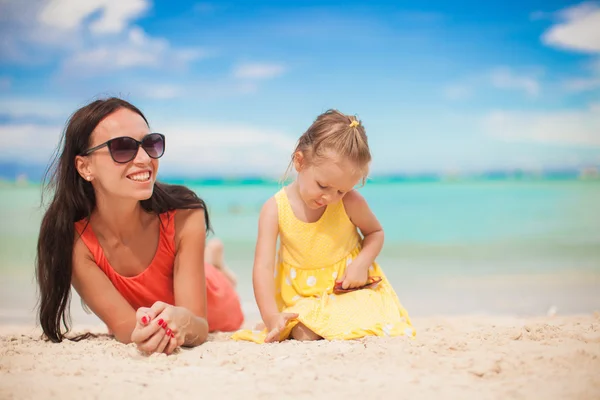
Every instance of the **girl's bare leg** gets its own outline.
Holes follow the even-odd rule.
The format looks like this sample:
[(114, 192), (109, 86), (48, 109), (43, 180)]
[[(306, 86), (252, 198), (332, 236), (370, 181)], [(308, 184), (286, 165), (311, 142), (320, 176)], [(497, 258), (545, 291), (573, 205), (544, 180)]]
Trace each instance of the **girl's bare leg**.
[(237, 278), (233, 272), (229, 269), (225, 263), (224, 258), (224, 246), (222, 242), (218, 239), (212, 239), (206, 244), (205, 251), (205, 258), (206, 262), (214, 266), (223, 272), (225, 276), (229, 279), (233, 286), (236, 286), (237, 282)]
[(308, 341), (319, 340), (323, 338), (321, 337), (309, 329), (302, 323), (298, 323), (292, 330), (291, 335), (293, 339), (301, 341)]

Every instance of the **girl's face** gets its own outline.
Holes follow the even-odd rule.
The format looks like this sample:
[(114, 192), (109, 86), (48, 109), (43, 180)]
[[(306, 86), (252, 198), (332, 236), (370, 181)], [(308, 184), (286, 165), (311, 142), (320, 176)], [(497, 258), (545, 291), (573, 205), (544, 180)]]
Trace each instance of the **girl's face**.
[[(117, 163), (111, 155), (108, 147), (104, 146), (86, 156), (77, 156), (75, 161), (78, 171), (83, 178), (92, 182), (96, 191), (100, 191), (107, 195), (138, 200), (144, 200), (151, 197), (159, 164), (158, 159), (151, 158), (144, 148), (139, 147), (132, 160), (124, 163)], [(90, 148), (103, 144), (112, 139), (125, 136), (140, 141), (150, 133), (149, 128), (143, 118), (135, 112), (124, 108), (116, 111), (108, 116), (99, 123), (92, 134)], [(154, 145), (157, 152), (164, 148), (164, 144), (157, 136)], [(148, 145), (151, 154), (159, 154), (152, 151), (152, 147)], [(120, 157), (113, 149), (113, 156)], [(145, 143), (151, 144), (152, 140), (147, 139)]]
[(333, 154), (320, 159), (315, 163), (309, 163), (302, 153), (298, 152), (295, 158), (294, 164), (298, 173), (297, 182), (300, 195), (306, 206), (312, 209), (318, 209), (341, 200), (345, 194), (352, 190), (363, 177), (361, 170), (347, 160), (341, 160)]

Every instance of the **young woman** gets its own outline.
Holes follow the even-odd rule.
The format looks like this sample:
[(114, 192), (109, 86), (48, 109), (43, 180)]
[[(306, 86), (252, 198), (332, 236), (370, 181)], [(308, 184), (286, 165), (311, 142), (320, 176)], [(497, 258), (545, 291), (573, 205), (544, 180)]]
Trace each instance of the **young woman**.
[[(241, 326), (243, 319), (240, 302), (230, 275), (222, 267), (222, 248), (213, 244), (205, 245), (206, 232), (210, 227), (206, 205), (194, 192), (182, 186), (162, 184), (156, 181), (160, 158), (165, 150), (165, 136), (151, 131), (147, 120), (140, 110), (131, 104), (118, 98), (95, 101), (76, 111), (69, 120), (49, 184), (52, 194), (52, 199), (42, 221), (37, 248), (37, 277), (40, 291), (39, 306), (39, 320), (45, 336), (53, 342), (61, 342), (69, 328), (69, 302), (71, 284), (75, 288), (85, 304), (106, 324), (117, 340), (124, 343), (134, 342), (145, 353), (163, 352), (170, 353), (179, 346), (197, 346), (205, 341), (209, 331), (234, 331)], [(217, 266), (205, 262), (205, 248), (212, 252), (206, 254)]]

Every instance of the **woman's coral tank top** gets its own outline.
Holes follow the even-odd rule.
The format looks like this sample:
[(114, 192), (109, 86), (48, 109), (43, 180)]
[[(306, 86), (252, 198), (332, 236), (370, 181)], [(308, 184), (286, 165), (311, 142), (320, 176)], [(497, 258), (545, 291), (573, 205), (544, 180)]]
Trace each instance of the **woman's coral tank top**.
[[(141, 273), (132, 277), (126, 277), (119, 274), (113, 269), (106, 258), (97, 238), (85, 219), (75, 223), (75, 228), (92, 254), (97, 265), (106, 275), (115, 287), (134, 309), (141, 307), (151, 307), (157, 300), (174, 305), (174, 287), (173, 283), (175, 252), (175, 211), (169, 211), (159, 215), (161, 221), (160, 226), (160, 236), (157, 250), (151, 264)], [(207, 319), (210, 331), (220, 331), (227, 332), (236, 330), (240, 328), (244, 320), (239, 297), (231, 283), (223, 273), (212, 265), (205, 263), (205, 270), (207, 297)]]

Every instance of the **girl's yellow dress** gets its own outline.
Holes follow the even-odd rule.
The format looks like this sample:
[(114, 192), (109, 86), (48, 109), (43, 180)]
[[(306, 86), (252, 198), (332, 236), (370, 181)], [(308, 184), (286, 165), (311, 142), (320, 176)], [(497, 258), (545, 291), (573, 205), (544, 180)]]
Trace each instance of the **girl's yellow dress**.
[[(342, 277), (346, 268), (359, 253), (363, 240), (347, 215), (342, 200), (334, 204), (328, 205), (322, 217), (316, 223), (308, 223), (298, 220), (293, 212), (284, 187), (275, 194), (278, 210), (279, 234), (280, 243), (277, 263), (274, 274), (277, 306), (280, 312), (299, 313), (298, 318), (289, 322), (280, 339), (288, 338), (293, 327), (300, 322), (317, 334), (327, 340), (357, 339), (368, 335), (385, 336), (397, 336), (404, 335), (413, 338), (416, 334), (407, 312), (400, 303), (394, 290), (376, 262), (369, 268), (369, 276), (378, 276), (383, 279), (375, 288), (358, 290), (338, 295), (332, 293), (336, 279)], [(241, 330), (233, 334), (232, 339), (263, 343), (267, 333), (266, 329), (261, 331)]]

